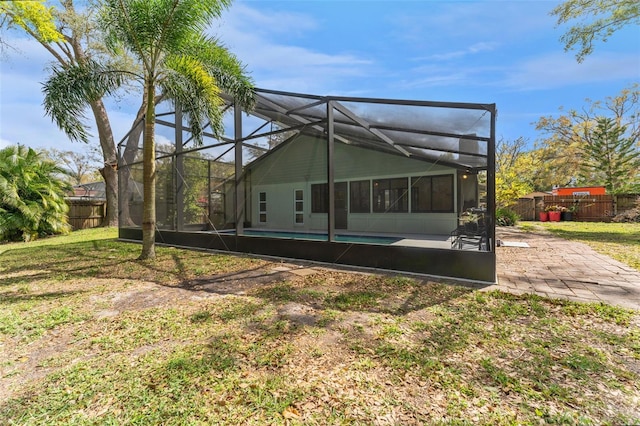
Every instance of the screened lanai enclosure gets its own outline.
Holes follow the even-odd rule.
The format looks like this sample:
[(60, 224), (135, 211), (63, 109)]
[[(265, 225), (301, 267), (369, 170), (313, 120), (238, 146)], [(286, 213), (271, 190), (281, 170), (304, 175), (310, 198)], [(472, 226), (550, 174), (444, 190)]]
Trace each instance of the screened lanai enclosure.
[[(255, 89), (256, 108), (246, 112), (225, 96), (225, 135), (217, 138), (206, 131), (203, 144), (195, 145), (178, 106), (158, 105), (156, 126), (157, 164), (156, 206), (157, 214), (156, 243), (317, 261), (325, 263), (402, 271), (483, 282), (495, 282), (494, 161), (496, 104), (483, 104), (320, 96)], [(120, 239), (142, 241), (142, 138), (132, 130), (120, 144)]]

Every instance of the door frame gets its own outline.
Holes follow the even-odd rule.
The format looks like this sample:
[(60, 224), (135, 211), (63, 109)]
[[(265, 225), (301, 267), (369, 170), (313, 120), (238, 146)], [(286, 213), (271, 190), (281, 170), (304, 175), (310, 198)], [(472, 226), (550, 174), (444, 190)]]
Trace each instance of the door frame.
[[(334, 228), (344, 230), (348, 229), (348, 182), (334, 182), (334, 213), (335, 223)], [(344, 193), (344, 203), (342, 204), (337, 201), (342, 198), (338, 196), (340, 191)]]

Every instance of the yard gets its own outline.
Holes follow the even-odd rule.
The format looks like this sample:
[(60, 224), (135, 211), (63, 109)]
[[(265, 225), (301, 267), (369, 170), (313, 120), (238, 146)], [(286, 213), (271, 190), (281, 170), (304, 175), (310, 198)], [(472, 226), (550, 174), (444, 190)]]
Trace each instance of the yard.
[[(515, 296), (404, 276), (356, 273), (247, 257), (159, 247), (156, 263), (137, 262), (140, 245), (115, 242), (116, 230), (95, 229), (31, 243), (0, 245), (0, 424), (306, 424), (561, 424), (628, 424), (640, 422), (640, 323), (639, 313), (601, 304), (580, 304), (531, 296)], [(638, 242), (621, 237), (606, 250), (637, 254)]]

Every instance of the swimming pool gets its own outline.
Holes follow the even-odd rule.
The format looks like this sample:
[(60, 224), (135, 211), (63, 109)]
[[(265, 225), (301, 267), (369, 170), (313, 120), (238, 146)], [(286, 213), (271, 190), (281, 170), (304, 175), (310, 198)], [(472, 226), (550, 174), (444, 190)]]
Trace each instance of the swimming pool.
[[(321, 241), (327, 241), (328, 239), (327, 234), (319, 233), (298, 232), (290, 231), (260, 230), (248, 229), (250, 230), (244, 230), (243, 235), (250, 236), (289, 239), (299, 239)], [(335, 241), (340, 242), (369, 244), (390, 245), (401, 240), (401, 238), (382, 236), (354, 235), (348, 234), (336, 234)], [(234, 231), (230, 231), (229, 233), (234, 233)]]

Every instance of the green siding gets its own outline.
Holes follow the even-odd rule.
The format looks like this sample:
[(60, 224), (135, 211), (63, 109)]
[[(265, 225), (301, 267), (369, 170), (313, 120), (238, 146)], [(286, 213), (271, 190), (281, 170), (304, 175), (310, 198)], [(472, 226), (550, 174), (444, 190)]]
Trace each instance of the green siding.
[(292, 143), (288, 143), (269, 154), (255, 165), (250, 167), (252, 171), (252, 184), (256, 186), (276, 184), (287, 184), (293, 182), (316, 181), (326, 180), (326, 149), (325, 145), (316, 140), (305, 138), (300, 138)]
[[(281, 147), (251, 166), (251, 218), (252, 226), (274, 229), (326, 230), (326, 214), (311, 214), (311, 184), (327, 181), (326, 140), (302, 137), (292, 143)], [(335, 142), (335, 181), (366, 180), (389, 177), (404, 177), (434, 174), (456, 174), (455, 169), (405, 157), (392, 155)], [(348, 226), (349, 231), (398, 233), (411, 234), (436, 234), (447, 235), (457, 225), (457, 215), (453, 213), (349, 213)], [(294, 193), (295, 189), (302, 189), (304, 193), (304, 222), (302, 226), (294, 224)], [(258, 223), (258, 192), (267, 192), (267, 224)]]
[[(326, 151), (326, 141), (307, 137), (301, 137), (296, 140), (276, 150), (252, 167), (252, 181), (253, 185), (276, 184), (294, 182), (319, 182), (326, 181), (327, 168)], [(382, 176), (406, 176), (410, 174), (445, 172), (451, 172), (451, 168), (398, 155), (387, 154), (372, 150), (351, 146), (336, 141), (335, 146), (335, 162), (334, 167), (336, 180), (352, 180)]]

